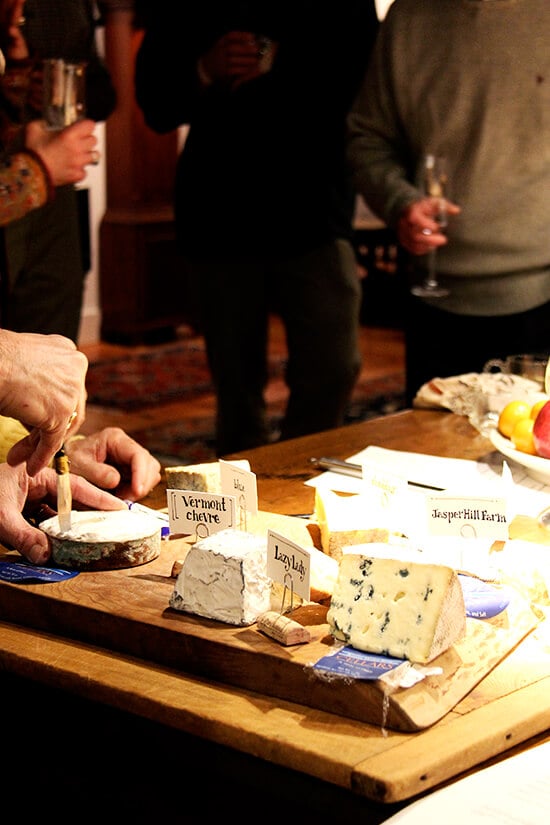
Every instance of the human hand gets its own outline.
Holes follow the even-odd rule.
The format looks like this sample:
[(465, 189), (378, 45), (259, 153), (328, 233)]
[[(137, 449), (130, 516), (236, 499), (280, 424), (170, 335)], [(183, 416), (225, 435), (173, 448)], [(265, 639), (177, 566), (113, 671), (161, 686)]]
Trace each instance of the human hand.
[(83, 476), (99, 487), (115, 491), (121, 498), (137, 501), (149, 493), (161, 481), (161, 465), (150, 453), (120, 428), (116, 427), (108, 427), (92, 435), (67, 441), (65, 445), (65, 449), (70, 461), (71, 471)]
[[(32, 516), (41, 506), (49, 509), (49, 503), (55, 508), (57, 493), (57, 475), (54, 469), (44, 468), (32, 478), (27, 475), (24, 465), (13, 467), (6, 464), (0, 464), (0, 541), (17, 550), (30, 561), (35, 564), (43, 564), (47, 562), (51, 553), (47, 535), (26, 521), (25, 515)], [(125, 509), (124, 502), (107, 492), (98, 489), (84, 479), (71, 473), (70, 480), (73, 504), (78, 503), (87, 509), (106, 511), (111, 510)], [(51, 509), (51, 514), (55, 515), (55, 510)]]
[(14, 332), (0, 328), (0, 413), (17, 419), (27, 427), (29, 435), (11, 447), (7, 459), (12, 466), (27, 461), (27, 471), (31, 477), (48, 464), (67, 436), (78, 428), (84, 420), (86, 398), (85, 379), (88, 363), (86, 356), (77, 350), (74, 343), (64, 336)]
[[(443, 230), (440, 223), (436, 220), (441, 208), (438, 199), (425, 197), (408, 205), (402, 212), (398, 220), (397, 231), (399, 243), (413, 255), (423, 255), (438, 247), (448, 244), (448, 239)], [(458, 215), (461, 211), (460, 207), (449, 200), (445, 200), (445, 210), (448, 216)]]
[(252, 32), (232, 31), (222, 36), (200, 60), (200, 64), (203, 74), (212, 82), (222, 82), (234, 87), (264, 73), (270, 66), (272, 59), (272, 54), (276, 48), (275, 44), (270, 43), (270, 60), (266, 62), (266, 52), (262, 47), (256, 34)]
[(44, 122), (40, 120), (32, 121), (27, 125), (25, 143), (26, 147), (33, 150), (39, 155), (49, 172), (54, 186), (77, 183), (85, 178), (87, 173), (86, 166), (97, 163), (99, 154), (96, 148), (98, 140), (94, 133), (95, 123), (89, 119), (83, 119), (59, 131), (48, 130)]

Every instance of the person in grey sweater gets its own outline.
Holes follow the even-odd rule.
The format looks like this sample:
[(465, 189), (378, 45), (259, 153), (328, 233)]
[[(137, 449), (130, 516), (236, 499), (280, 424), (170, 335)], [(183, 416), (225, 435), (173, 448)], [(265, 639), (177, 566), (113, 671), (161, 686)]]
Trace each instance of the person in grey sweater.
[[(399, 242), (410, 254), (407, 279), (421, 281), (429, 251), (437, 247), (438, 278), (448, 289), (447, 297), (425, 299), (408, 295), (406, 317), (407, 396), (410, 403), (422, 384), (434, 377), (481, 371), (486, 360), (516, 352), (550, 352), (550, 35), (550, 2), (539, 0), (394, 0), (380, 29), (371, 64), (348, 119), (348, 155), (356, 187), (373, 211), (397, 232)], [(449, 225), (443, 233), (434, 221), (429, 200), (424, 198), (415, 181), (417, 163), (426, 151), (447, 157), (449, 184)]]

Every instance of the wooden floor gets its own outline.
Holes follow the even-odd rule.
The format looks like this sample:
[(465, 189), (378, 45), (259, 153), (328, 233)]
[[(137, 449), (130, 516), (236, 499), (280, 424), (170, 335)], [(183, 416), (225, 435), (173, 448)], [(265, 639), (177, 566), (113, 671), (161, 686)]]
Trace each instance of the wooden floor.
[[(84, 433), (90, 433), (107, 426), (120, 426), (130, 433), (152, 427), (192, 418), (209, 410), (214, 414), (215, 400), (213, 394), (202, 395), (198, 400), (185, 400), (154, 406), (130, 413), (111, 408), (88, 405), (86, 421), (80, 430)], [(362, 326), (360, 336), (363, 360), (362, 371), (364, 377), (375, 379), (404, 369), (404, 346), (403, 333), (397, 329)], [(141, 353), (152, 348), (145, 346), (127, 346), (104, 343), (81, 346), (81, 350), (86, 354), (90, 362)], [(273, 316), (270, 333), (270, 347), (286, 348), (283, 328), (279, 320)], [(267, 389), (267, 394), (286, 395), (287, 391), (283, 381), (279, 379), (270, 384)], [(177, 334), (188, 337), (193, 334), (188, 328), (182, 328)]]

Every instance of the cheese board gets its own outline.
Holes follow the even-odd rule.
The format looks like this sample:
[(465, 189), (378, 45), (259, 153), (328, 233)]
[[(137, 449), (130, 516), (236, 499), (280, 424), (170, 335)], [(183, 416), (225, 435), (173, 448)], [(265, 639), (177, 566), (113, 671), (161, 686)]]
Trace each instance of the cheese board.
[[(254, 626), (239, 627), (173, 610), (169, 605), (174, 586), (173, 570), (189, 550), (193, 538), (176, 538), (163, 542), (159, 557), (137, 568), (82, 572), (67, 581), (44, 584), (17, 584), (0, 581), (0, 618), (17, 624), (56, 633), (203, 677), (380, 726), (405, 732), (421, 730), (434, 724), (451, 710), (537, 626), (538, 619), (523, 600), (512, 600), (507, 610), (490, 620), (467, 619), (466, 636), (431, 663), (441, 668), (441, 674), (429, 676), (411, 688), (390, 690), (378, 681), (364, 681), (341, 678), (324, 679), (313, 668), (314, 663), (336, 649), (338, 642), (331, 636), (326, 619), (327, 604), (303, 603), (289, 615), (309, 630), (311, 642), (294, 647), (283, 647)], [(249, 532), (277, 531), (305, 547), (313, 546), (312, 533), (304, 520), (260, 511), (247, 525)], [(6, 550), (0, 560), (20, 556)]]

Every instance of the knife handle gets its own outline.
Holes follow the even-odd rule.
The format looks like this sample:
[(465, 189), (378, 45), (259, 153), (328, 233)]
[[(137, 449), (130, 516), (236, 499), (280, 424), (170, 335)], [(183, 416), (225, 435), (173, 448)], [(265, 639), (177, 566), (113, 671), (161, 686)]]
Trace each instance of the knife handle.
[(358, 478), (362, 478), (362, 469), (361, 465), (335, 458), (322, 457), (320, 458), (310, 458), (311, 463), (320, 469), (328, 470)]

